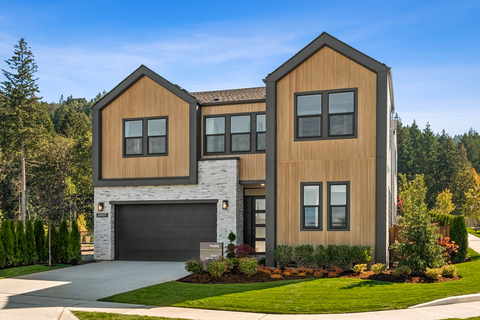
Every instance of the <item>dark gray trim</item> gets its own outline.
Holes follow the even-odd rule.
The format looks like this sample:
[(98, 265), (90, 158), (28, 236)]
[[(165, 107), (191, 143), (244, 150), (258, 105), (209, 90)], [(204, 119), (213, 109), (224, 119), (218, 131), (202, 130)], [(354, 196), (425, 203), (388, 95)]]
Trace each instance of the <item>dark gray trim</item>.
[[(351, 211), (351, 197), (350, 182), (348, 181), (335, 181), (333, 182), (327, 182), (327, 214), (326, 212), (327, 218), (327, 231), (350, 231)], [(334, 228), (331, 227), (331, 204), (330, 206), (331, 199), (330, 186), (333, 185), (347, 185), (347, 193), (346, 216), (346, 223), (347, 227), (346, 229)]]
[(265, 180), (239, 180), (239, 184), (243, 185), (258, 184), (266, 183)]
[[(163, 116), (159, 117), (148, 117), (130, 118), (122, 119), (122, 157), (125, 158), (154, 157), (159, 157), (168, 156), (169, 144), (169, 125), (168, 116)], [(165, 119), (166, 121), (165, 149), (165, 153), (150, 154), (148, 150), (149, 143), (148, 142), (149, 137), (148, 134), (148, 120), (153, 120), (156, 119)], [(142, 154), (136, 155), (126, 155), (126, 148), (125, 141), (126, 143), (125, 132), (125, 121), (134, 121), (137, 120), (142, 120)]]
[(250, 99), (248, 100), (226, 101), (211, 102), (201, 103), (200, 104), (201, 107), (215, 106), (230, 105), (243, 104), (262, 103), (266, 101), (266, 99)]
[(387, 209), (386, 205), (387, 195), (387, 189), (386, 185), (387, 181), (387, 139), (389, 135), (387, 121), (389, 121), (387, 98), (387, 71), (377, 73), (377, 102), (376, 125), (376, 209), (375, 242), (375, 262), (387, 264), (387, 221)]
[[(120, 83), (92, 107), (92, 149), (93, 172), (92, 183), (94, 187), (119, 186), (163, 185), (174, 185), (197, 184), (198, 178), (197, 160), (200, 154), (197, 132), (199, 129), (199, 116), (197, 110), (197, 100), (192, 96), (178, 86), (171, 83), (142, 64), (141, 66)], [(102, 179), (102, 147), (101, 143), (102, 137), (102, 110), (132, 86), (145, 75), (189, 104), (189, 177), (160, 177), (144, 178), (122, 179)]]
[[(319, 91), (299, 92), (294, 92), (294, 141), (304, 141), (327, 140), (350, 139), (354, 139), (358, 138), (358, 88), (341, 88), (343, 89), (323, 90)], [(330, 124), (330, 113), (328, 112), (329, 108), (329, 94), (337, 93), (341, 93), (344, 92), (354, 92), (354, 113), (353, 111), (354, 118), (354, 133), (351, 135), (339, 135), (333, 136), (329, 134)], [(312, 95), (315, 94), (322, 94), (322, 105), (321, 124), (321, 136), (317, 137), (298, 137), (298, 126), (297, 103), (297, 97), (305, 95)]]
[[(301, 182), (300, 185), (300, 231), (323, 231), (323, 182)], [(319, 227), (305, 227), (304, 200), (304, 186), (319, 186), (319, 206), (308, 206), (311, 207), (318, 207), (318, 211)]]
[(207, 161), (216, 160), (214, 161), (219, 160), (240, 160), (240, 157), (217, 157), (213, 158), (214, 157), (210, 158), (202, 158), (197, 161)]
[[(377, 72), (385, 71), (389, 68), (385, 65), (359, 51), (350, 46), (327, 33), (323, 32), (322, 34), (301, 50), (295, 55), (266, 77), (266, 82), (272, 81), (276, 83), (297, 67), (325, 46), (327, 46), (354, 61), (372, 71)], [(268, 100), (268, 91), (267, 93), (267, 102)], [(268, 84), (267, 86), (267, 92), (268, 90)]]
[(266, 117), (267, 121), (266, 148), (266, 222), (266, 266), (273, 267), (274, 265), (274, 258), (273, 251), (276, 249), (277, 229), (276, 213), (277, 199), (277, 127), (276, 100), (277, 84), (273, 81), (266, 81)]
[(139, 204), (137, 205), (152, 204), (192, 204), (196, 203), (200, 204), (209, 203), (218, 203), (219, 199), (204, 199), (200, 200), (147, 200), (125, 201), (110, 201), (109, 203), (112, 205), (132, 205)]

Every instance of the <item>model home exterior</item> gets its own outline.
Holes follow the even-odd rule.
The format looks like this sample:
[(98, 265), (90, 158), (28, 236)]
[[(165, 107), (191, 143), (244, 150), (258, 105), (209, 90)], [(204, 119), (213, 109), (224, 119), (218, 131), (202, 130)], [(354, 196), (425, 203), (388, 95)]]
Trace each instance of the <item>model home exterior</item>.
[(265, 255), (267, 265), (273, 265), (273, 251), (277, 245), (322, 244), (368, 245), (373, 247), (374, 261), (384, 263), (388, 261), (388, 228), (394, 222), (396, 209), (396, 144), (392, 82), (390, 68), (360, 52), (325, 32), (265, 78), (265, 87), (199, 92), (189, 92), (163, 78), (145, 66), (141, 66), (93, 106), (93, 183), (95, 190), (95, 260), (186, 260), (199, 257), (199, 242), (229, 242), (227, 236), (231, 231), (237, 235), (236, 243), (252, 245), (259, 255)]

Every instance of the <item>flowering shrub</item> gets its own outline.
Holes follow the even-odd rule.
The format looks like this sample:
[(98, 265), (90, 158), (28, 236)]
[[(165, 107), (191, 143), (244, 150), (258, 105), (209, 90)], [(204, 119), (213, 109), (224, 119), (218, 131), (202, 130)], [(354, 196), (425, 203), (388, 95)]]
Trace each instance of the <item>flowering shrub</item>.
[(445, 277), (456, 277), (457, 275), (457, 270), (458, 270), (456, 266), (454, 265), (446, 265), (442, 267), (442, 275)]
[(324, 275), (328, 274), (328, 271), (324, 269), (320, 268), (318, 269), (316, 269), (314, 273), (314, 276), (318, 277), (322, 277)]
[(406, 277), (410, 275), (412, 273), (412, 269), (408, 266), (406, 265), (405, 265), (397, 267), (394, 271), (394, 275), (398, 276), (402, 276)]
[(278, 274), (272, 274), (270, 277), (273, 279), (282, 279), (282, 275)]
[(202, 267), (202, 262), (198, 260), (194, 259), (190, 260), (185, 263), (185, 270), (193, 274), (197, 274), (201, 272), (203, 268)]
[(431, 268), (426, 268), (425, 275), (431, 279), (435, 280), (441, 277), (442, 273), (442, 268), (437, 268), (429, 269)]
[(364, 273), (367, 268), (367, 264), (357, 264), (353, 267), (353, 270), (356, 274), (360, 274)]
[(371, 266), (371, 271), (372, 271), (376, 274), (380, 274), (384, 272), (387, 269), (385, 264), (379, 263), (377, 263)]
[(227, 263), (224, 261), (217, 260), (213, 260), (207, 264), (206, 270), (211, 276), (216, 277), (221, 277), (227, 270)]
[(250, 276), (256, 273), (257, 272), (258, 264), (258, 260), (254, 258), (250, 258), (246, 257), (247, 258), (241, 258), (239, 261), (239, 267), (240, 271), (248, 276)]
[(448, 264), (451, 264), (451, 259), (452, 253), (454, 253), (458, 252), (458, 250), (459, 246), (455, 244), (455, 241), (451, 241), (450, 237), (445, 237), (441, 236), (436, 242), (437, 245), (439, 245), (443, 247), (443, 251), (442, 252), (445, 256)]

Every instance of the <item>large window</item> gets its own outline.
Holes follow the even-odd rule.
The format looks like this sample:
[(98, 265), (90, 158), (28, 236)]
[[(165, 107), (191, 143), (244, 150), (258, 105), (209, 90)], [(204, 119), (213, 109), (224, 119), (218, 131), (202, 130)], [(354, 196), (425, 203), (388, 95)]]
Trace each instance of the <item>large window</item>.
[(330, 90), (322, 91), (295, 93), (294, 97), (295, 101), (294, 105), (295, 111), (295, 140), (311, 140), (330, 139), (355, 138), (357, 133), (356, 122), (357, 124), (357, 88), (352, 89)]
[(123, 157), (130, 157), (153, 156), (164, 156), (168, 155), (168, 117), (157, 117), (153, 118), (146, 118), (124, 119), (123, 124), (124, 128), (123, 129)]
[(322, 182), (310, 182), (306, 183), (301, 183), (301, 206), (300, 210), (301, 214), (301, 231), (317, 230), (316, 231), (322, 230), (322, 186)]
[(265, 117), (265, 113), (241, 113), (243, 114), (220, 115), (204, 116), (204, 155), (217, 154), (261, 153), (265, 152), (266, 143), (265, 136), (266, 132), (265, 125), (266, 121)]
[(348, 231), (350, 228), (350, 182), (327, 182), (328, 193), (328, 202), (327, 206), (328, 208), (327, 221), (328, 223), (327, 230), (332, 230), (330, 231), (339, 230)]

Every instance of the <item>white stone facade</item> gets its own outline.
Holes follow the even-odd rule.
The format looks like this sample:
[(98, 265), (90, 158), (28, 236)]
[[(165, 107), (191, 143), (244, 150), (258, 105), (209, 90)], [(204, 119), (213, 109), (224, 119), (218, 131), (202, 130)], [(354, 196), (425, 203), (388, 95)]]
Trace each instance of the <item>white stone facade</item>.
[[(217, 160), (198, 161), (198, 185), (149, 186), (129, 187), (96, 187), (94, 191), (95, 219), (95, 243), (94, 251), (96, 260), (113, 260), (115, 256), (115, 231), (114, 226), (115, 206), (109, 203), (113, 201), (138, 201), (139, 205), (143, 201), (176, 200), (218, 200), (217, 207), (217, 242), (223, 242), (225, 246), (229, 243), (227, 236), (232, 231), (237, 235), (236, 244), (243, 244), (243, 188), (239, 183), (239, 168), (237, 159)], [(96, 214), (99, 203), (104, 203), (104, 212), (109, 214), (107, 218), (98, 218)], [(229, 205), (227, 210), (222, 209), (222, 200), (228, 200)]]

